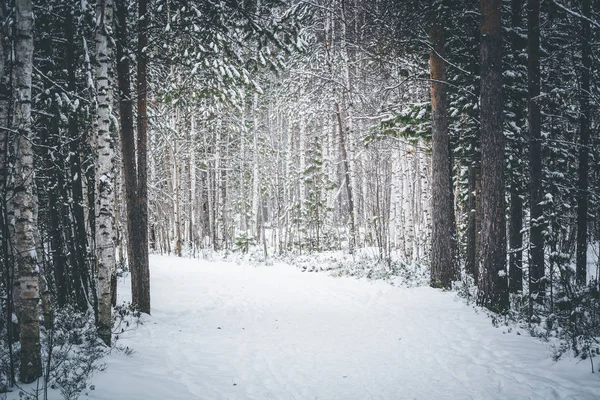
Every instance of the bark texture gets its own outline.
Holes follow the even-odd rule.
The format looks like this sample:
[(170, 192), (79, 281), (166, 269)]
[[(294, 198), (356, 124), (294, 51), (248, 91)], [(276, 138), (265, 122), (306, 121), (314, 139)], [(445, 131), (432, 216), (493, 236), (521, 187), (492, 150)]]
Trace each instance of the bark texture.
[(147, 8), (147, 0), (138, 0), (138, 32), (137, 73), (137, 186), (138, 190), (137, 197), (138, 216), (137, 229), (134, 233), (136, 238), (130, 237), (130, 242), (138, 247), (138, 257), (135, 261), (138, 271), (136, 284), (138, 288), (137, 292), (138, 298), (133, 300), (141, 312), (150, 313), (150, 286), (148, 240), (148, 201), (147, 178), (147, 65), (148, 59), (146, 50), (148, 45), (147, 31), (149, 14)]
[(481, 277), (478, 284), (478, 303), (496, 312), (502, 312), (508, 309), (508, 290), (506, 268), (506, 229), (504, 191), (504, 137), (502, 128), (503, 118), (502, 79), (501, 0), (481, 0), (480, 4), (483, 17), (483, 21), (480, 27), (481, 35), (481, 116), (482, 138), (482, 200), (483, 216), (481, 236)]
[(115, 163), (115, 138), (111, 132), (110, 125), (112, 105), (112, 49), (109, 39), (109, 33), (112, 25), (113, 13), (113, 0), (104, 0), (98, 2), (96, 12), (97, 23), (96, 30), (96, 45), (97, 67), (96, 71), (97, 87), (97, 110), (95, 132), (96, 180), (96, 249), (98, 286), (98, 330), (99, 336), (106, 344), (110, 346), (111, 338), (111, 277), (116, 268), (115, 255), (114, 201)]
[(430, 86), (432, 110), (432, 198), (431, 202), (432, 216), (431, 265), (431, 286), (449, 288), (456, 275), (456, 231), (453, 204), (448, 129), (446, 83), (446, 71), (444, 57), (444, 48), (445, 44), (444, 27), (439, 23), (430, 28), (429, 37), (433, 47), (430, 56), (430, 68), (431, 82)]
[(40, 298), (39, 287), (39, 279), (40, 269), (35, 238), (37, 215), (37, 198), (34, 187), (35, 182), (33, 140), (35, 136), (31, 130), (31, 98), (33, 39), (33, 13), (31, 0), (15, 0), (16, 33), (14, 46), (15, 56), (14, 80), (15, 94), (14, 118), (13, 125), (18, 132), (15, 151), (16, 156), (12, 204), (14, 216), (14, 256), (18, 275), (16, 286), (18, 301), (17, 313), (20, 325), (21, 358), (20, 373), (20, 380), (25, 383), (30, 383), (42, 375), (38, 304)]

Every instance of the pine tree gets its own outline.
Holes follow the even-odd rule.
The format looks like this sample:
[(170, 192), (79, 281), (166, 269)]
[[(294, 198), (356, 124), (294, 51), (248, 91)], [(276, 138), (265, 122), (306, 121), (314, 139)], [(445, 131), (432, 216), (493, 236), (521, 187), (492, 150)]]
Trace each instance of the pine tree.
[(456, 253), (457, 249), (455, 220), (453, 203), (450, 160), (448, 131), (447, 100), (447, 81), (446, 83), (444, 16), (439, 14), (429, 29), (429, 36), (432, 47), (430, 54), (430, 69), (431, 81), (430, 85), (432, 112), (432, 226), (431, 253), (431, 286), (449, 288), (456, 276), (457, 266)]
[(502, 81), (501, 0), (480, 0), (483, 21), (481, 25), (481, 123), (482, 145), (482, 200), (483, 216), (481, 236), (481, 257), (482, 261), (481, 274), (478, 287), (478, 304), (498, 312), (506, 311), (509, 306), (506, 267), (506, 228), (504, 201), (504, 138), (502, 126), (503, 118)]

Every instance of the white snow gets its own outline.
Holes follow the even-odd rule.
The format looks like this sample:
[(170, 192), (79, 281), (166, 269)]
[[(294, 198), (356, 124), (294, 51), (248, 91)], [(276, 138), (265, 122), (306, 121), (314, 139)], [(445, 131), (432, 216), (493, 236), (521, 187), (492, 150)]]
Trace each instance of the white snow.
[[(86, 398), (108, 400), (271, 399), (597, 399), (600, 392), (600, 374), (591, 374), (589, 360), (579, 362), (569, 359), (553, 363), (549, 345), (525, 334), (504, 333), (502, 328), (494, 328), (487, 316), (466, 305), (452, 293), (426, 288), (399, 288), (385, 283), (347, 278), (333, 278), (323, 273), (303, 273), (292, 267), (280, 264), (259, 267), (167, 257), (152, 256), (151, 263), (152, 315), (143, 317), (144, 324), (124, 334), (119, 343), (134, 349), (135, 353), (129, 356), (116, 352), (106, 358), (107, 370), (96, 374), (91, 383), (96, 387)], [(119, 298), (129, 300), (129, 283), (128, 279), (119, 284)]]

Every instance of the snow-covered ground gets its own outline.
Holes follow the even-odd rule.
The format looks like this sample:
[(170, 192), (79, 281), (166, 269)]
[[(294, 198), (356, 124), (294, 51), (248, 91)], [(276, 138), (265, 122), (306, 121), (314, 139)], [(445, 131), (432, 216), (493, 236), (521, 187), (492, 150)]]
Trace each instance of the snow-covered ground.
[[(145, 316), (143, 325), (123, 335), (119, 344), (135, 349), (133, 356), (115, 352), (106, 358), (107, 371), (97, 373), (92, 380), (95, 390), (85, 397), (96, 400), (287, 399), (578, 399), (600, 399), (600, 373), (592, 374), (589, 361), (564, 360), (554, 364), (549, 346), (525, 334), (503, 333), (503, 328), (494, 328), (488, 317), (466, 305), (453, 294), (427, 288), (398, 288), (385, 283), (347, 278), (332, 278), (326, 274), (302, 272), (296, 268), (279, 264), (258, 267), (228, 263), (153, 256), (151, 262), (153, 316)], [(129, 280), (124, 280), (119, 287), (121, 299), (129, 299)]]

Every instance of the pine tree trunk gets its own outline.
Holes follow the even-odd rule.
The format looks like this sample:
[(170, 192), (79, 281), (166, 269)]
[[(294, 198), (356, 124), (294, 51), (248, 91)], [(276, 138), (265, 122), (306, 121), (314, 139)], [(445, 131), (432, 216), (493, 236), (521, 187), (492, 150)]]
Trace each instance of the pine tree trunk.
[(543, 231), (544, 227), (542, 206), (539, 204), (542, 200), (542, 165), (541, 142), (541, 118), (539, 102), (540, 88), (540, 65), (539, 60), (540, 42), (540, 31), (539, 22), (540, 0), (528, 0), (528, 118), (530, 149), (530, 243), (529, 287), (530, 300), (534, 298), (540, 300), (544, 295), (544, 238)]
[(147, 54), (148, 39), (147, 34), (148, 21), (147, 0), (138, 0), (138, 27), (137, 76), (137, 202), (136, 207), (138, 208), (136, 226), (136, 230), (132, 233), (136, 236), (131, 238), (137, 248), (136, 267), (138, 271), (137, 282), (131, 282), (138, 287), (138, 298), (131, 299), (138, 307), (141, 312), (150, 314), (150, 282), (148, 244), (148, 200), (147, 177), (147, 66), (148, 59)]
[(115, 255), (114, 210), (115, 154), (115, 139), (110, 126), (113, 99), (112, 90), (112, 70), (113, 54), (108, 33), (112, 30), (113, 8), (113, 0), (105, 0), (98, 3), (96, 11), (97, 22), (96, 33), (96, 41), (97, 67), (96, 71), (97, 89), (97, 110), (95, 132), (96, 146), (95, 150), (96, 162), (96, 197), (97, 201), (96, 214), (97, 225), (96, 237), (98, 309), (98, 335), (105, 343), (110, 346), (112, 325), (111, 310), (112, 303), (111, 290), (111, 278), (116, 268)]
[(504, 138), (502, 126), (503, 118), (502, 79), (501, 0), (480, 0), (483, 21), (480, 27), (481, 35), (481, 96), (482, 168), (482, 194), (483, 220), (481, 236), (481, 249), (482, 269), (478, 287), (478, 303), (496, 312), (502, 312), (508, 309), (508, 282), (506, 272), (506, 228), (504, 198)]
[[(149, 273), (148, 265), (147, 198), (146, 175), (146, 117), (145, 112), (146, 78), (145, 73), (138, 77), (138, 90), (142, 91), (143, 99), (138, 99), (138, 107), (142, 107), (143, 116), (139, 116), (138, 134), (137, 165), (133, 116), (133, 102), (131, 96), (131, 88), (129, 59), (124, 53), (124, 49), (127, 38), (127, 2), (123, 0), (117, 0), (117, 12), (118, 16), (117, 33), (117, 69), (120, 93), (121, 143), (124, 183), (126, 189), (127, 219), (127, 248), (128, 260), (131, 272), (132, 302), (140, 311), (150, 313)], [(143, 61), (142, 71), (145, 71), (145, 62)], [(139, 171), (140, 166), (144, 171)], [(142, 59), (146, 58), (144, 53)]]
[(39, 280), (40, 268), (35, 239), (37, 200), (35, 193), (34, 151), (32, 142), (34, 135), (31, 129), (31, 93), (33, 50), (33, 13), (31, 0), (15, 0), (16, 33), (14, 46), (15, 58), (14, 78), (15, 100), (13, 125), (18, 133), (15, 145), (14, 188), (12, 202), (14, 213), (14, 254), (17, 273), (16, 291), (19, 298), (17, 311), (20, 327), (21, 361), (20, 368), (20, 380), (25, 383), (30, 383), (42, 375), (38, 305), (40, 297), (39, 288)]
[(592, 64), (590, 43), (591, 39), (591, 34), (589, 18), (590, 18), (590, 0), (583, 0), (582, 9), (582, 16), (587, 19), (582, 19), (582, 31), (580, 39), (582, 57), (581, 64), (580, 112), (580, 134), (578, 176), (577, 217), (577, 237), (576, 260), (576, 278), (578, 284), (583, 285), (587, 284), (587, 264), (588, 228), (587, 224), (588, 212), (588, 184), (590, 129), (590, 72)]
[(446, 76), (444, 56), (445, 37), (444, 39), (444, 26), (437, 24), (430, 28), (429, 35), (433, 48), (430, 54), (430, 59), (432, 119), (432, 198), (431, 202), (432, 216), (431, 259), (431, 286), (436, 287), (450, 288), (452, 282), (456, 276), (456, 231), (453, 204), (449, 146), (446, 89)]

